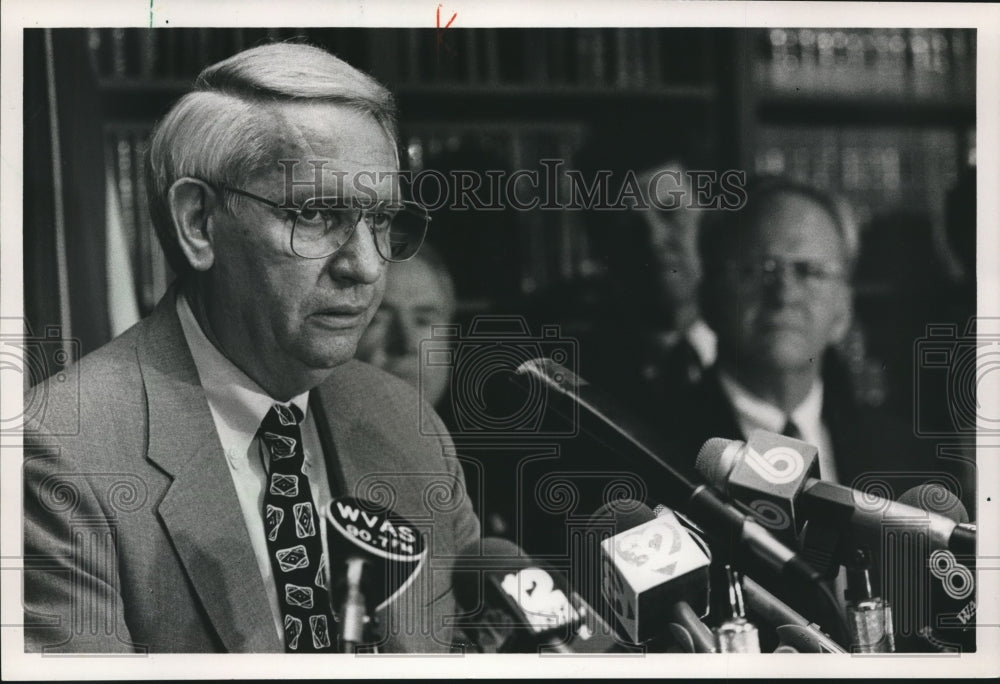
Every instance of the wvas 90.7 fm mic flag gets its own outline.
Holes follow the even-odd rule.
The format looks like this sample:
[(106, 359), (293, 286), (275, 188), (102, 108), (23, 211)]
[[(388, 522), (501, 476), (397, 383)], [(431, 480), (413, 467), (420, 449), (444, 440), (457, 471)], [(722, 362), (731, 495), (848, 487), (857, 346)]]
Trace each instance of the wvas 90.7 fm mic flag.
[(338, 623), (341, 652), (354, 653), (357, 647), (370, 641), (370, 628), (376, 612), (386, 606), (407, 589), (421, 571), (426, 557), (424, 542), (418, 530), (404, 518), (384, 507), (353, 497), (343, 497), (332, 500), (324, 509), (324, 533), (327, 549), (331, 609)]

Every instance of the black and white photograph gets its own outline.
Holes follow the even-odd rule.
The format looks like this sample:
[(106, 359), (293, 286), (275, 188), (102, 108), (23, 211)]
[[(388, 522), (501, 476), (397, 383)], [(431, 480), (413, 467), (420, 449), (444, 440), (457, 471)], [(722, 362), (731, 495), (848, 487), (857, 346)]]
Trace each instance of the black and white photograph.
[(94, 3), (4, 2), (0, 235), (3, 672), (6, 678), (825, 676), (981, 676), (1000, 673), (998, 466), (1000, 451), (1000, 185), (1000, 6), (927, 3), (632, 2), (531, 4), (104, 1)]

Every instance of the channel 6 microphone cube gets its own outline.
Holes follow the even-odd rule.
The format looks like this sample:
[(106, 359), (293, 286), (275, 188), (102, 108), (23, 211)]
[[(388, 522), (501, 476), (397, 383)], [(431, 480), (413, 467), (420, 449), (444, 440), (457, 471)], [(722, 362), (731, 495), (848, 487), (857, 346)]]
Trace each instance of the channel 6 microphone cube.
[(672, 513), (666, 512), (655, 519), (609, 538), (601, 543), (602, 565), (602, 591), (604, 599), (612, 608), (623, 630), (634, 643), (644, 642), (662, 632), (665, 611), (680, 600), (686, 601), (699, 617), (706, 615), (708, 608), (709, 558)]

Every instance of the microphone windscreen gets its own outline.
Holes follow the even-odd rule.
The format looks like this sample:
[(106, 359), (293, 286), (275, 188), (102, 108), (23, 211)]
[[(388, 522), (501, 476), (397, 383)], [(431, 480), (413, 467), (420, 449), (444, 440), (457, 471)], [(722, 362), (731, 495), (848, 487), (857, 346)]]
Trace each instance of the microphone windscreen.
[(725, 458), (728, 449), (735, 448), (744, 443), (739, 441), (715, 437), (706, 441), (700, 449), (695, 461), (695, 470), (711, 484), (717, 487), (722, 487), (732, 467), (732, 459)]
[(944, 516), (957, 523), (969, 523), (969, 517), (966, 509), (958, 498), (940, 483), (930, 482), (909, 489), (899, 497), (898, 502), (930, 512)]
[(530, 562), (530, 558), (523, 549), (509, 540), (496, 537), (485, 537), (470, 543), (460, 551), (459, 556), (472, 558), (483, 557), (499, 557), (509, 560), (524, 558), (526, 563)]
[(533, 652), (541, 646), (563, 652), (603, 653), (617, 650), (619, 645), (612, 629), (569, 585), (563, 572), (526, 554), (519, 546), (505, 539), (487, 538), (467, 545), (453, 561), (452, 585), (457, 603), (464, 613), (458, 623), (484, 652)]
[(656, 517), (652, 510), (641, 502), (631, 499), (620, 499), (605, 504), (597, 510), (590, 520), (591, 526), (595, 527), (610, 522), (614, 524), (614, 534), (616, 535), (652, 520)]

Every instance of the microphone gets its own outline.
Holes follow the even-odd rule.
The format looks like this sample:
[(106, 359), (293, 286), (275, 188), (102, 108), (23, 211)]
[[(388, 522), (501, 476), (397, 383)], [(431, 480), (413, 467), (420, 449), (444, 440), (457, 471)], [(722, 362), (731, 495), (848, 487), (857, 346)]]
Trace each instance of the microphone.
[(761, 653), (759, 636), (756, 626), (746, 619), (742, 589), (739, 577), (728, 564), (725, 568), (730, 608), (730, 617), (726, 620), (716, 629), (719, 651), (723, 653)]
[(324, 509), (324, 537), (329, 563), (327, 582), (332, 612), (339, 624), (339, 636), (342, 653), (354, 653), (357, 646), (370, 640), (369, 631), (376, 613), (405, 591), (422, 569), (426, 555), (423, 539), (413, 526), (400, 516), (385, 508), (355, 497), (343, 497), (332, 500)]
[[(940, 484), (935, 482), (928, 482), (912, 488), (903, 493), (898, 499), (899, 503), (942, 515), (961, 525), (969, 525), (968, 513), (961, 501), (957, 496)], [(973, 525), (971, 531), (976, 531)]]
[(695, 652), (717, 652), (714, 635), (700, 619), (709, 613), (709, 556), (670, 511), (663, 511), (658, 517), (643, 503), (627, 499), (606, 504), (590, 519), (594, 526), (605, 524), (612, 517), (615, 535), (601, 542), (602, 592), (604, 599), (611, 607), (622, 629), (635, 644), (643, 643), (663, 633), (669, 623), (679, 624), (687, 631)]
[(847, 565), (847, 586), (844, 593), (846, 601), (845, 610), (847, 617), (852, 652), (863, 653), (891, 653), (896, 651), (891, 605), (873, 592), (870, 576), (871, 560), (866, 548), (856, 548), (851, 560)]
[[(881, 551), (883, 592), (894, 606), (904, 606), (906, 610), (897, 610), (897, 632), (902, 650), (921, 650), (953, 652), (974, 650), (976, 633), (975, 556), (955, 553), (950, 549), (930, 549), (927, 541), (932, 524), (924, 519), (891, 520), (886, 523)], [(912, 488), (899, 497), (899, 502), (946, 517), (958, 525), (956, 529), (975, 535), (975, 526), (968, 523), (968, 514), (958, 497), (938, 483), (931, 482)]]
[(488, 537), (468, 545), (454, 561), (452, 582), (458, 606), (466, 613), (459, 620), (459, 625), (482, 652), (502, 653), (554, 652), (559, 653), (605, 653), (623, 650), (611, 627), (571, 588), (562, 573), (531, 558), (518, 546), (504, 539)]
[(568, 369), (548, 358), (539, 358), (522, 363), (517, 370), (517, 376), (539, 382), (552, 392), (552, 400), (562, 397), (568, 405), (559, 407), (556, 401), (547, 402), (553, 411), (580, 419), (580, 430), (602, 442), (610, 449), (629, 458), (642, 469), (644, 475), (670, 505), (693, 518), (705, 532), (719, 542), (728, 551), (739, 550), (762, 562), (772, 571), (786, 578), (814, 584), (822, 578), (819, 572), (776, 538), (755, 519), (721, 498), (708, 486), (694, 483), (659, 455), (667, 451), (655, 436), (621, 410), (618, 404), (605, 397), (588, 383)]
[(775, 649), (774, 653), (846, 653), (848, 652), (812, 625), (787, 624), (777, 627), (776, 631), (779, 641), (779, 646)]
[(944, 516), (810, 476), (817, 450), (806, 443), (764, 431), (754, 431), (746, 442), (714, 438), (705, 442), (696, 459), (695, 469), (715, 488), (747, 503), (761, 524), (774, 530), (800, 531), (806, 520), (820, 520), (824, 529), (848, 529), (871, 545), (877, 546), (882, 534), (883, 523), (888, 519), (924, 520), (931, 547), (965, 555), (975, 554), (975, 533), (959, 527), (957, 523)]
[(840, 645), (824, 633), (816, 624), (811, 622), (768, 591), (749, 576), (744, 576), (742, 584), (748, 611), (775, 627), (781, 646), (789, 647), (790, 651), (820, 653), (826, 652), (839, 653), (847, 653)]

